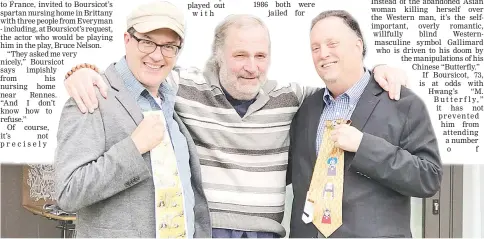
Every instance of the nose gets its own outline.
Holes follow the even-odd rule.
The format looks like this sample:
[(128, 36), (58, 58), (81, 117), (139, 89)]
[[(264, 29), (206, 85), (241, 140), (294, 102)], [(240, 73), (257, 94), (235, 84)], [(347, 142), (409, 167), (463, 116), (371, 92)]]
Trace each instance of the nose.
[(252, 74), (257, 72), (257, 66), (254, 58), (250, 57), (246, 60), (246, 61), (244, 65), (244, 70), (245, 70), (250, 73)]
[(158, 45), (155, 50), (151, 53), (149, 54), (150, 58), (151, 58), (155, 61), (160, 61), (164, 59), (164, 57), (161, 52), (161, 49)]
[(329, 48), (324, 46), (321, 46), (320, 50), (319, 54), (320, 52), (319, 57), (322, 59), (324, 59), (329, 57)]

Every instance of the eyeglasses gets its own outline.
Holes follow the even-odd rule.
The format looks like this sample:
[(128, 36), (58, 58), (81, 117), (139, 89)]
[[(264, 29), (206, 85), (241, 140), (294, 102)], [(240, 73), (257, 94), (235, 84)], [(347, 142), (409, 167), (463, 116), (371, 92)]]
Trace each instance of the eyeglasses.
[(181, 47), (179, 46), (174, 45), (170, 44), (162, 44), (162, 45), (154, 43), (153, 41), (148, 40), (139, 38), (130, 33), (131, 37), (135, 39), (138, 43), (138, 49), (142, 52), (148, 54), (150, 54), (156, 50), (158, 46), (160, 47), (162, 55), (166, 57), (175, 57), (178, 53)]

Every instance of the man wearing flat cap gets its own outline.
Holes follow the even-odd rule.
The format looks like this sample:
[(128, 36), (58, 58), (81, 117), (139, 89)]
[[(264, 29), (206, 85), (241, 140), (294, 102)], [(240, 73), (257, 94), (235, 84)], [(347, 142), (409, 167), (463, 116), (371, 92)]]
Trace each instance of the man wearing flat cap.
[(200, 166), (194, 143), (185, 126), (174, 111), (175, 97), (176, 93), (167, 83), (166, 79), (174, 76), (171, 72), (174, 66), (184, 38), (184, 18), (180, 10), (170, 3), (159, 1), (139, 6), (127, 17), (127, 30), (124, 35), (126, 55), (117, 62), (110, 65), (103, 74), (104, 81), (109, 87), (109, 93), (116, 97), (100, 98), (99, 107), (91, 114), (84, 114), (78, 110), (75, 100), (71, 98), (65, 103), (60, 120), (57, 138), (58, 142), (55, 159), (57, 203), (63, 210), (77, 213), (76, 231), (78, 237), (148, 237), (153, 238), (182, 237), (211, 237), (211, 225), (207, 202), (201, 185)]

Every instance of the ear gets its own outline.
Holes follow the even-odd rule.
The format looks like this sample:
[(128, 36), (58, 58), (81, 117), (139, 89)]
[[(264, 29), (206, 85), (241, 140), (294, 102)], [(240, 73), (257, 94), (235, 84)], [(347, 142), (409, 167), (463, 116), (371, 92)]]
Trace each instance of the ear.
[(362, 55), (363, 53), (363, 48), (364, 50), (363, 44), (363, 40), (361, 38), (357, 38), (356, 45), (357, 48), (359, 53)]
[(215, 64), (220, 68), (221, 65), (225, 58), (223, 50), (217, 49), (214, 56)]
[(124, 35), (124, 41), (125, 45), (127, 45), (131, 39), (131, 37), (129, 33), (127, 32), (125, 32)]

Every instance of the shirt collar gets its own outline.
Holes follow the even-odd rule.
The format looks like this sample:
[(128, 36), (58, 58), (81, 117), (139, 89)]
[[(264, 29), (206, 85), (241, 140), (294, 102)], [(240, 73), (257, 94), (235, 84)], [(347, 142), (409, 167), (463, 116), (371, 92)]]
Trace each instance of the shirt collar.
[(323, 96), (323, 101), (324, 101), (326, 105), (331, 105), (335, 100), (342, 99), (348, 99), (349, 97), (348, 103), (351, 105), (356, 105), (370, 79), (370, 73), (368, 69), (364, 68), (364, 73), (363, 75), (358, 82), (357, 82), (349, 89), (335, 99), (333, 97), (330, 93), (327, 87), (325, 88)]
[[(139, 100), (137, 99), (141, 96), (147, 97), (146, 96), (150, 95), (145, 87), (138, 81), (129, 68), (126, 59), (124, 55), (115, 65), (115, 68), (123, 80), (126, 87), (135, 100)], [(173, 97), (176, 95), (171, 88), (165, 80), (160, 86), (158, 91), (161, 99), (164, 101), (166, 97)]]
[(248, 100), (239, 100), (234, 98), (226, 91), (224, 87), (221, 87), (221, 88), (225, 95), (227, 99), (233, 106), (240, 105), (246, 103), (253, 103), (256, 99), (256, 97), (252, 99)]

